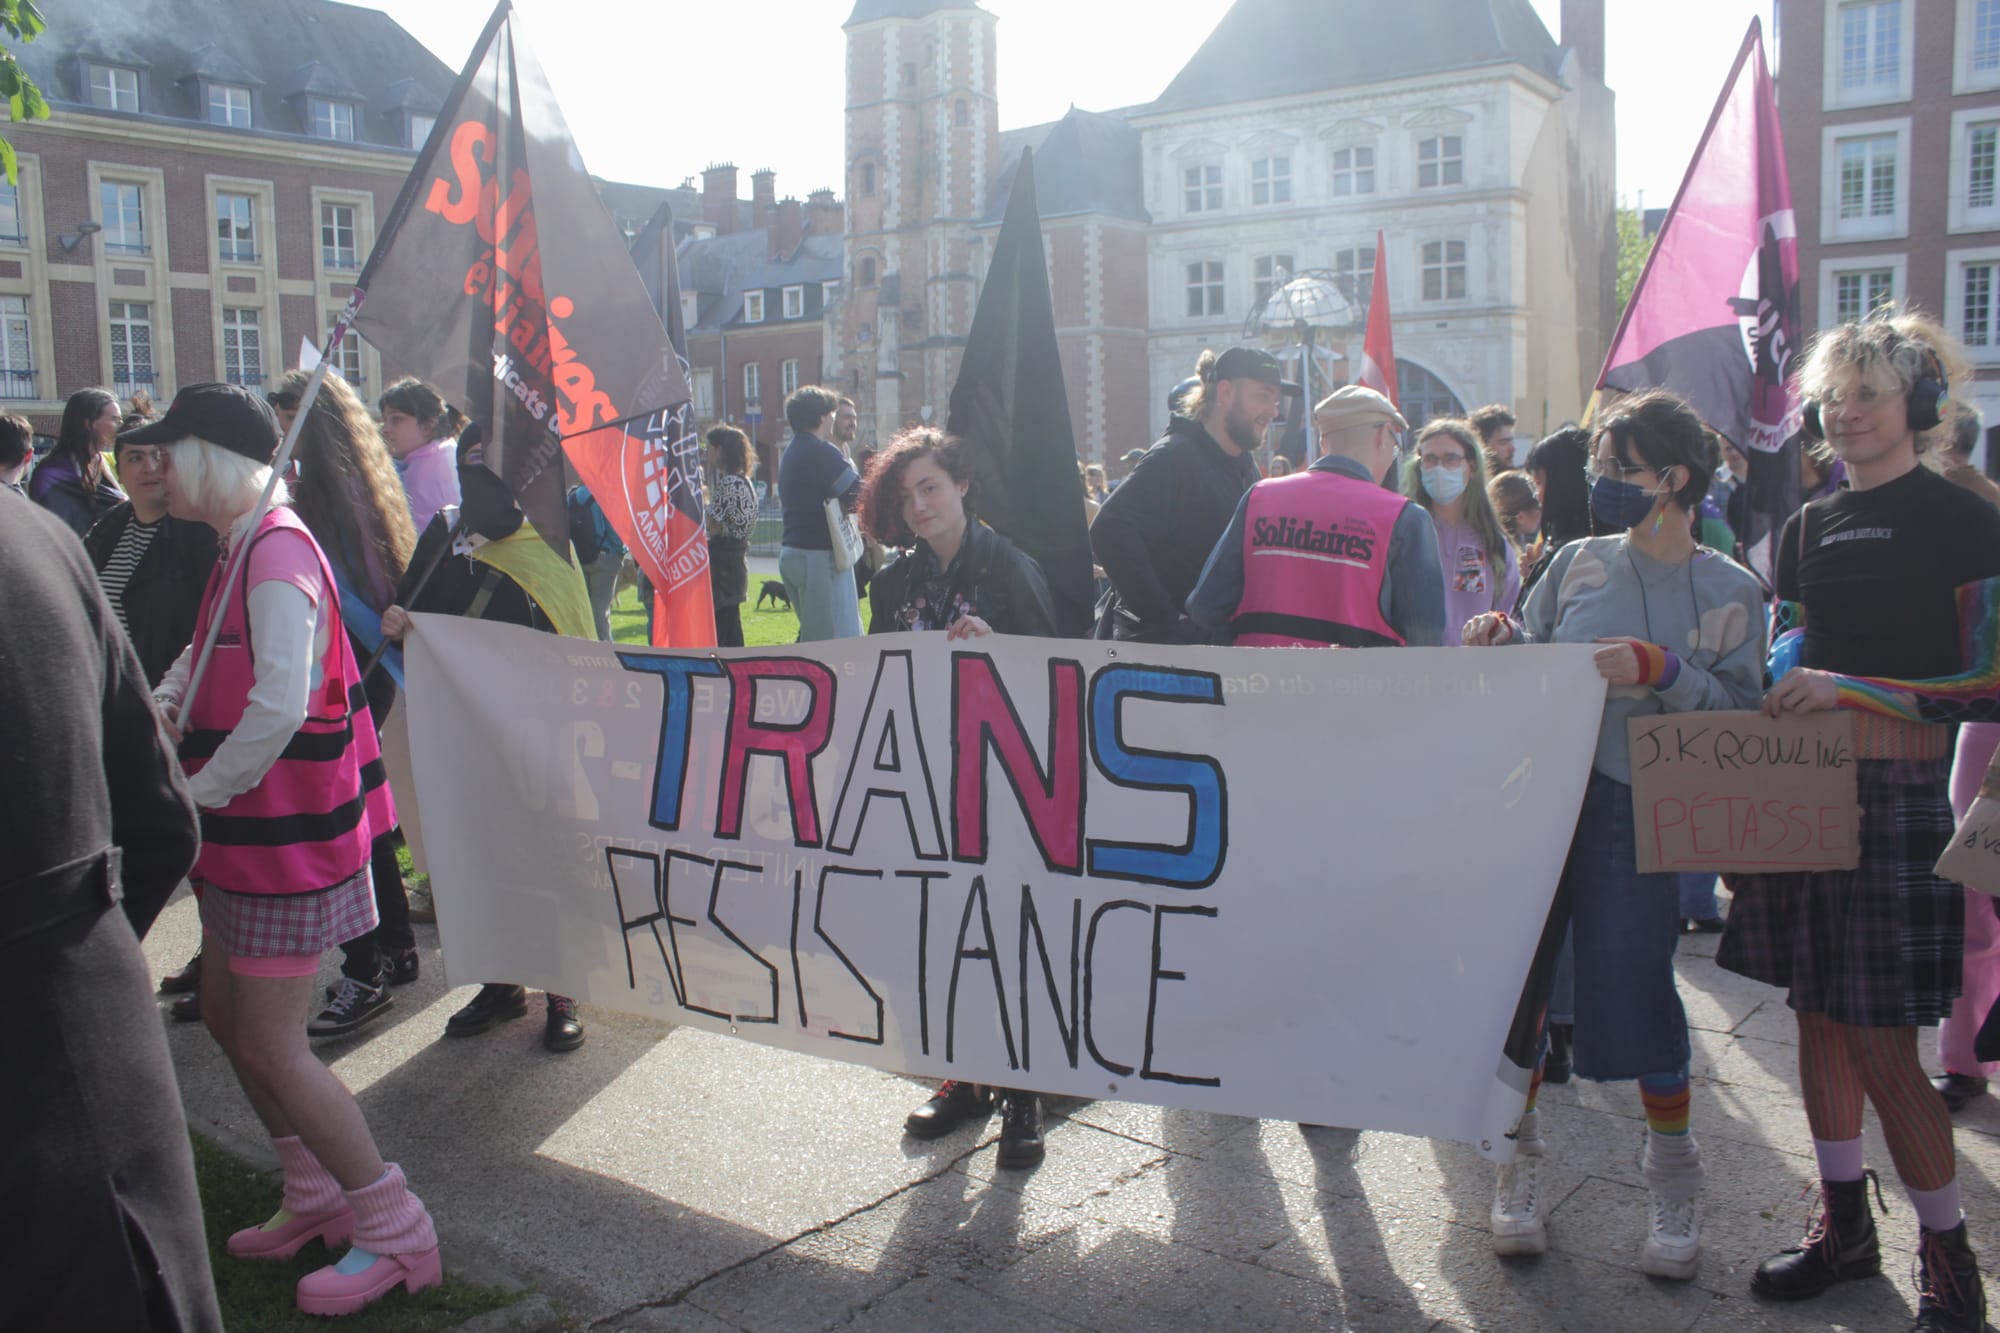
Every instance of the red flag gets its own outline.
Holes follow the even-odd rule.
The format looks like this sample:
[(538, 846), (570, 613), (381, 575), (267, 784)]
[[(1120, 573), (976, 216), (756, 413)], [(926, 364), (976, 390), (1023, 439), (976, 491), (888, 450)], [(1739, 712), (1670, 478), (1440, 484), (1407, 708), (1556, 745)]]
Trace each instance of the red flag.
[[(1709, 425), (1731, 439), (1749, 457), (1748, 500), (1749, 530), (1738, 535), (1750, 549), (1779, 530), (1799, 502), (1797, 455), (1801, 408), (1791, 377), (1791, 363), (1799, 347), (1797, 230), (1777, 109), (1758, 20), (1754, 18), (1617, 331), (1598, 386), (1633, 391), (1661, 386), (1682, 394)], [(1755, 562), (1768, 569), (1768, 550)]]
[(1387, 263), (1383, 233), (1379, 229), (1362, 358), (1357, 375), (1357, 382), (1381, 393), (1400, 408), (1399, 393), (1391, 327), (1391, 315), (1387, 286)]

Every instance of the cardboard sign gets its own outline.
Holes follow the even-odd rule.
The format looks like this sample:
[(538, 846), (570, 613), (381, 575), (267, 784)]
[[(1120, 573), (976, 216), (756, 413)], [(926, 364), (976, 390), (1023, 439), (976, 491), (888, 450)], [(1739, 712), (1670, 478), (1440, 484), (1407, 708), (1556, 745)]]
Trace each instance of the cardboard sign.
[(1983, 779), (1979, 793), (1960, 822), (1946, 851), (1935, 866), (1935, 873), (1942, 878), (1955, 881), (1970, 889), (1990, 895), (2000, 896), (2000, 754), (1996, 754)]
[(1858, 808), (1852, 719), (1844, 712), (1834, 711), (1772, 719), (1758, 712), (1701, 712), (1634, 717), (1628, 721), (1639, 872), (1766, 872), (1854, 868), (1858, 863)]

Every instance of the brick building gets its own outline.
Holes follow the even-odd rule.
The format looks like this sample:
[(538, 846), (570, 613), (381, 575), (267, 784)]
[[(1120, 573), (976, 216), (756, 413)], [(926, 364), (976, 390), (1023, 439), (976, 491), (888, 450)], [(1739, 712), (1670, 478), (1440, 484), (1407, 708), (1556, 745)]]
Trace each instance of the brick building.
[[(52, 106), (49, 120), (6, 127), (21, 160), (18, 187), (0, 187), (0, 400), (51, 430), (69, 392), (101, 383), (124, 395), (144, 388), (163, 401), (184, 383), (219, 378), (260, 386), (294, 363), (302, 339), (322, 342), (453, 81), (454, 74), (385, 14), (325, 0), (184, 0), (167, 14), (103, 0), (68, 0), (50, 8), (48, 30), (17, 54)], [(367, 395), (380, 391), (385, 373), (374, 350), (350, 337), (335, 365)]]
[(1980, 409), (1989, 427), (2000, 425), (2000, 165), (2000, 0), (1787, 0), (1778, 8), (1778, 90), (1798, 228), (1802, 320), (1809, 330), (1859, 316), (1885, 301), (1907, 301), (1937, 315), (1966, 346), (1978, 368), (1972, 392), (1962, 396)]

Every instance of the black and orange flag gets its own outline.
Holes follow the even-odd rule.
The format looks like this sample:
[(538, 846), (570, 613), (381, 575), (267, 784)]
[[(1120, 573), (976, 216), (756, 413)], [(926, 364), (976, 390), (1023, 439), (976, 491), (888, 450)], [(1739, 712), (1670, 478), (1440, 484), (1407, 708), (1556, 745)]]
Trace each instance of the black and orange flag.
[(557, 552), (568, 558), (562, 454), (570, 461), (659, 592), (656, 637), (682, 647), (714, 643), (697, 450), (678, 409), (690, 399), (686, 370), (577, 151), (551, 89), (522, 38), (512, 5), (502, 0), (482, 34), (380, 232), (350, 300), (347, 321), (397, 365), (432, 383), (486, 430), (483, 462), (512, 487), (529, 519)]

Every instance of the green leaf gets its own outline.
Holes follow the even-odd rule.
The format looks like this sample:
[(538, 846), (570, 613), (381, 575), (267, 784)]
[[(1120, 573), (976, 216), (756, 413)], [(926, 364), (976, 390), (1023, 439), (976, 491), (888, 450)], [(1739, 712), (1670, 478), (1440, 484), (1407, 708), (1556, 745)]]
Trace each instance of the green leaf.
[(18, 171), (16, 154), (11, 144), (4, 137), (0, 137), (0, 167), (4, 167), (6, 181), (10, 185), (18, 186)]
[(30, 120), (48, 119), (51, 114), (51, 109), (37, 85), (23, 76), (21, 93), (26, 109), (26, 118)]

